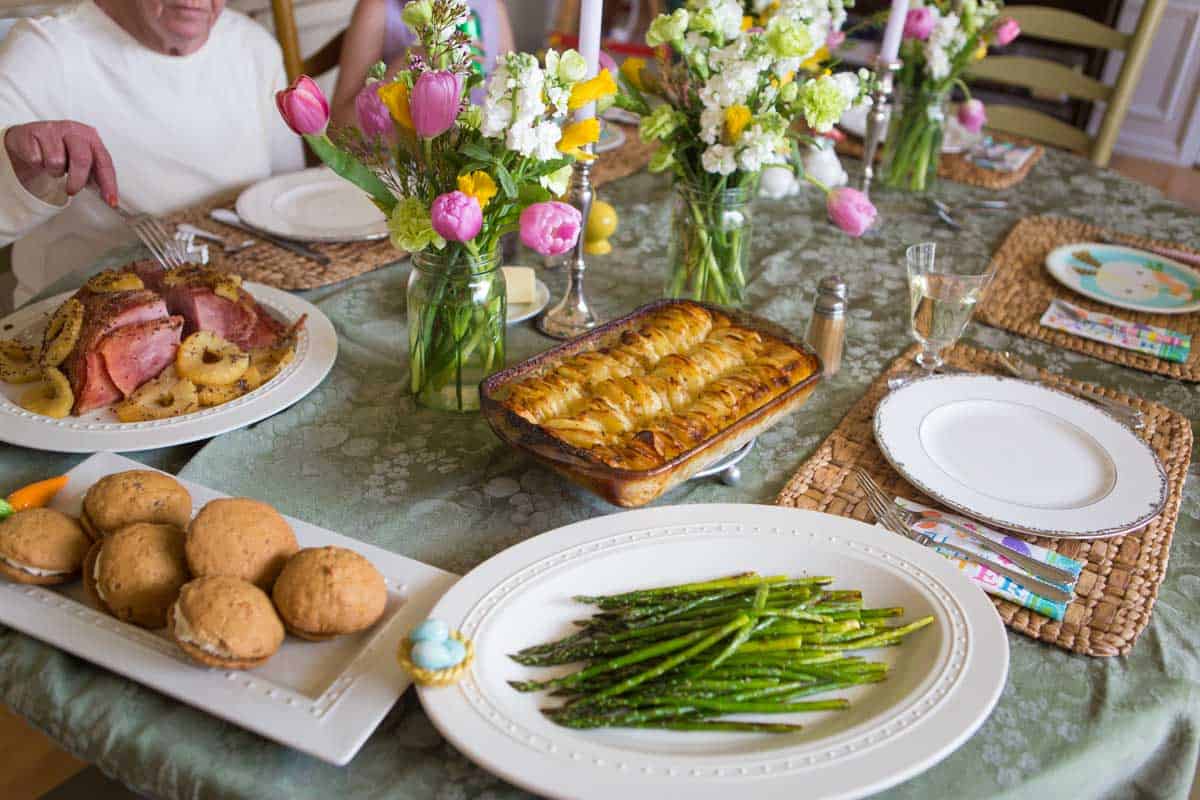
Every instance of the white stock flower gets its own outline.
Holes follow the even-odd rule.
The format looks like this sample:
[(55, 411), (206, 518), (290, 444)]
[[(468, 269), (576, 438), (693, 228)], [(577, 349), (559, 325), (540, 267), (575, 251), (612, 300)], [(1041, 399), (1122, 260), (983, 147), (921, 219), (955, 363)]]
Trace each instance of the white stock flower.
[(483, 107), (483, 116), (480, 131), (483, 136), (490, 138), (499, 138), (512, 122), (512, 106), (506, 97), (495, 100), (488, 98)]
[(738, 167), (747, 172), (759, 172), (765, 165), (784, 162), (783, 158), (779, 151), (783, 144), (781, 137), (775, 134), (767, 134), (760, 125), (755, 124), (743, 133), (738, 143), (742, 147), (737, 156)]
[(736, 170), (736, 164), (734, 147), (715, 144), (705, 150), (701, 158), (703, 168), (708, 172), (713, 174), (728, 175)]
[(560, 154), (555, 147), (561, 138), (562, 131), (559, 125), (550, 121), (543, 121), (537, 125), (533, 132), (536, 145), (533, 155), (538, 159), (544, 161), (558, 158)]
[(700, 119), (701, 130), (699, 138), (707, 144), (714, 144), (720, 140), (724, 119), (724, 111), (718, 107), (708, 107), (701, 112)]
[(939, 19), (924, 46), (925, 58), (932, 78), (939, 81), (949, 75), (952, 60), (965, 44), (966, 37), (960, 27), (958, 15), (951, 13)]

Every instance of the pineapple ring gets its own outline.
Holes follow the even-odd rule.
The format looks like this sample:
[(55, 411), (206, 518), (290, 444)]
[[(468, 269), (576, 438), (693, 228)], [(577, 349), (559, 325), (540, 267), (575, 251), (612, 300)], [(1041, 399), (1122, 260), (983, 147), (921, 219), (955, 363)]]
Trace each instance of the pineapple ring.
[(52, 316), (45, 331), (40, 364), (47, 367), (57, 367), (64, 361), (74, 348), (79, 337), (83, 322), (84, 307), (77, 299), (71, 298), (61, 305)]
[(250, 364), (250, 355), (214, 333), (207, 331), (197, 331), (185, 339), (180, 345), (176, 355), (175, 366), (179, 375), (198, 384), (209, 386), (226, 386), (236, 383), (243, 376)]
[(180, 379), (173, 367), (168, 367), (156, 378), (142, 385), (127, 398), (116, 405), (114, 411), (121, 422), (136, 422), (170, 418), (193, 412), (200, 406), (196, 385), (190, 380)]
[(13, 384), (29, 383), (38, 380), (42, 377), (42, 371), (32, 347), (20, 343), (14, 340), (0, 340), (0, 380)]
[(63, 418), (69, 415), (74, 404), (74, 396), (66, 376), (58, 369), (50, 367), (43, 370), (43, 382), (24, 393), (20, 398), (19, 405), (23, 408), (34, 413), (57, 419)]
[(85, 284), (85, 288), (96, 293), (109, 293), (114, 292), (140, 290), (145, 288), (143, 280), (133, 272), (108, 270), (94, 276)]
[(248, 392), (251, 388), (246, 376), (250, 376), (251, 367), (243, 378), (232, 384), (225, 386), (217, 386), (201, 385), (197, 386), (199, 404), (203, 407), (210, 407), (224, 404), (241, 396)]
[(216, 295), (235, 303), (240, 301), (242, 280), (241, 276), (233, 273), (225, 273), (210, 267), (198, 266), (185, 266), (168, 271), (164, 276), (163, 285), (169, 287), (184, 283), (197, 286), (206, 286), (212, 289)]
[(257, 349), (250, 352), (250, 368), (243, 377), (252, 389), (256, 388), (268, 382), (281, 372), (283, 368), (294, 359), (294, 344), (289, 342), (284, 346), (280, 347)]

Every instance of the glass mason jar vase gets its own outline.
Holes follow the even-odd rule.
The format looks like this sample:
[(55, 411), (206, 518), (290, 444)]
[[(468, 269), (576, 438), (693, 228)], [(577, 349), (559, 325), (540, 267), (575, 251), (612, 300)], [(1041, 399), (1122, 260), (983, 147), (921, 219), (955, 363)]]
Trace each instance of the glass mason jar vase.
[(945, 126), (948, 92), (934, 92), (897, 87), (882, 158), (881, 179), (885, 186), (916, 193), (925, 193), (932, 190), (936, 182)]
[(411, 255), (413, 267), (407, 287), (408, 334), (412, 392), (420, 405), (440, 410), (471, 411), (479, 409), (479, 381), (505, 366), (506, 292), (499, 251), (476, 256), (459, 246), (449, 245), (441, 251), (428, 250)]
[(669, 275), (665, 291), (666, 296), (699, 300), (732, 307), (740, 306), (744, 302), (748, 280), (748, 257), (752, 238), (751, 189), (746, 187), (720, 190), (707, 189), (690, 183), (678, 182), (675, 184), (668, 257)]

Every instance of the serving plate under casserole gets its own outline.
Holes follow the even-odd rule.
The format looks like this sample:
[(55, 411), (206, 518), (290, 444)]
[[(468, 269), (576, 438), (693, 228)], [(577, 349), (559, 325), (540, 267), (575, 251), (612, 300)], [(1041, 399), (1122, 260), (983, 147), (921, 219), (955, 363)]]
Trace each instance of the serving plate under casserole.
[[(527, 453), (611, 503), (625, 507), (643, 506), (738, 448), (807, 401), (823, 374), (820, 359), (808, 346), (795, 340), (785, 328), (753, 315), (693, 301), (667, 299), (646, 305), (625, 316), (600, 326), (582, 336), (556, 346), (525, 361), (489, 376), (480, 385), (481, 410), (489, 425), (503, 441)], [(566, 359), (584, 351), (600, 349), (615, 344), (624, 331), (638, 327), (647, 316), (670, 305), (689, 303), (726, 316), (736, 325), (776, 338), (811, 359), (811, 373), (802, 381), (690, 449), (651, 469), (639, 470), (616, 468), (601, 462), (584, 449), (571, 446), (508, 408), (504, 402), (510, 386), (528, 377), (550, 371)]]

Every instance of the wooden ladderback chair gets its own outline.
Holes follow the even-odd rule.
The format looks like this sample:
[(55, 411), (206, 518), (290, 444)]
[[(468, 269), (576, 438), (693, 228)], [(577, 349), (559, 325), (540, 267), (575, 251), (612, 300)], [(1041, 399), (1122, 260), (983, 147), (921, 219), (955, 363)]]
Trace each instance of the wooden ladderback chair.
[(1008, 5), (1003, 12), (1018, 21), (1025, 36), (1061, 43), (1124, 53), (1124, 58), (1114, 85), (1109, 85), (1048, 59), (1011, 55), (989, 55), (968, 70), (968, 77), (993, 83), (1067, 95), (1071, 98), (1104, 103), (1104, 115), (1095, 136), (1038, 110), (1013, 105), (988, 103), (988, 128), (1022, 136), (1085, 155), (1098, 165), (1107, 166), (1168, 0), (1146, 0), (1134, 33), (1127, 34), (1073, 12), (1038, 5)]
[(282, 49), (285, 69), (289, 82), (293, 81), (302, 74), (317, 77), (335, 68), (339, 62), (345, 31), (340, 32), (308, 58), (303, 57), (300, 49), (299, 36), (296, 24), (293, 0), (272, 0), (272, 10), (276, 37)]

